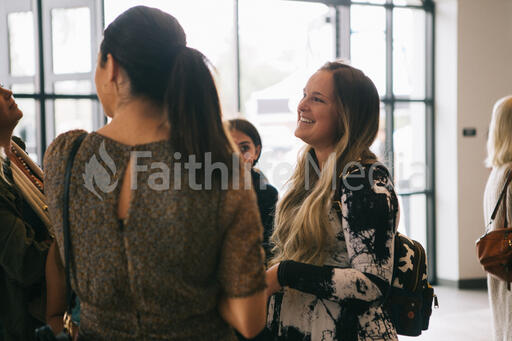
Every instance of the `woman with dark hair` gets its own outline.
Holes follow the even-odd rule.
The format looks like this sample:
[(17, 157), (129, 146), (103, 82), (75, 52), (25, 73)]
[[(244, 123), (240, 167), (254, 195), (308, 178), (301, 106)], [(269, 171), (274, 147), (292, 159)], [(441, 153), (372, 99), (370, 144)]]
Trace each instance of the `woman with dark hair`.
[(276, 340), (397, 340), (395, 328), (380, 304), (391, 282), (393, 267), (393, 244), (399, 216), (398, 202), (389, 173), (370, 150), (379, 127), (379, 97), (373, 82), (359, 70), (339, 62), (328, 63), (311, 76), (304, 89), (304, 95), (299, 105), (295, 135), (308, 144), (299, 159), (288, 190), (277, 206), (275, 229), (271, 240), (275, 243), (273, 265), (267, 272), (270, 295), (274, 292), (269, 305), (267, 325)]
[[(121, 14), (105, 30), (99, 53), (95, 79), (98, 96), (107, 115), (113, 119), (109, 124), (85, 137), (75, 157), (70, 187), (71, 286), (80, 300), (80, 317), (79, 338), (95, 340), (237, 340), (230, 325), (247, 337), (257, 335), (265, 324), (266, 306), (264, 262), (261, 241), (262, 230), (254, 190), (244, 188), (243, 172), (235, 165), (210, 173), (204, 163), (231, 165), (235, 149), (223, 127), (218, 95), (213, 78), (202, 54), (186, 45), (185, 33), (175, 18), (157, 9), (137, 6)], [(65, 165), (72, 145), (84, 132), (75, 130), (59, 136), (48, 149), (45, 156), (46, 179), (50, 213), (55, 226), (58, 256), (54, 258), (63, 264), (62, 200)], [(49, 306), (54, 300), (63, 313), (62, 298), (49, 294)]]
[(242, 119), (233, 119), (228, 121), (231, 136), (237, 145), (244, 162), (249, 166), (251, 171), (252, 183), (256, 193), (260, 215), (263, 225), (264, 230), (263, 235), (263, 245), (267, 261), (271, 256), (271, 246), (269, 240), (273, 230), (273, 223), (276, 203), (278, 198), (278, 193), (275, 187), (269, 184), (263, 173), (255, 167), (261, 155), (262, 148), (262, 144), (260, 136), (256, 128), (249, 121)]
[(23, 114), (15, 102), (11, 91), (0, 86), (0, 327), (0, 340), (9, 341), (33, 340), (33, 329), (45, 323), (44, 304), (45, 263), (51, 239), (49, 231), (51, 227), (46, 208), (46, 200), (43, 193), (43, 173), (24, 151), (25, 145), (20, 139), (12, 137), (13, 131)]

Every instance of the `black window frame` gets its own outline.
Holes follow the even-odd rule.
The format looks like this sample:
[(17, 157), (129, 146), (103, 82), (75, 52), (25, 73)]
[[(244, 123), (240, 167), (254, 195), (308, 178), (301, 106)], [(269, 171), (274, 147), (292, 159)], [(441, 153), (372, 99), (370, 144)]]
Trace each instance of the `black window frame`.
[[(49, 84), (47, 76), (52, 68), (51, 57), (51, 25), (50, 11), (54, 8), (75, 8), (86, 7), (91, 10), (91, 53), (97, 50), (97, 42), (103, 31), (103, 0), (80, 0), (71, 2), (63, 0), (29, 0), (20, 5), (0, 7), (0, 16), (7, 18), (8, 14), (17, 11), (32, 11), (34, 18), (34, 33), (36, 65), (34, 80), (34, 93), (15, 93), (16, 98), (34, 99), (36, 103), (36, 150), (29, 150), (29, 152), (35, 152), (41, 165), (48, 144), (55, 136), (54, 127), (49, 127), (54, 120), (49, 114), (48, 105), (53, 106), (53, 101), (61, 99), (88, 99), (94, 101), (93, 111), (94, 129), (105, 123), (96, 93), (84, 94), (73, 93), (67, 94), (57, 94), (53, 89), (53, 85)], [(0, 76), (9, 88), (19, 77), (10, 76), (8, 69), (1, 72)], [(94, 74), (95, 56), (94, 56), (88, 78), (82, 75), (78, 78), (70, 77), (71, 80), (88, 79), (93, 80)], [(7, 31), (1, 31), (3, 38), (7, 36)], [(6, 64), (10, 63), (8, 54)]]
[[(336, 57), (341, 58), (349, 58), (350, 40), (350, 25), (349, 21), (350, 5), (384, 7), (386, 11), (386, 93), (380, 99), (386, 110), (386, 149), (388, 154), (387, 161), (390, 171), (394, 174), (393, 164), (394, 154), (393, 134), (395, 106), (399, 103), (412, 103), (417, 102), (425, 104), (426, 170), (426, 185), (424, 190), (397, 193), (403, 198), (419, 195), (426, 195), (426, 228), (427, 252), (430, 282), (436, 283), (436, 265), (435, 224), (435, 132), (434, 127), (435, 111), (435, 84), (434, 80), (435, 70), (435, 5), (433, 0), (421, 0), (422, 5), (404, 5), (394, 4), (392, 0), (386, 0), (384, 4), (346, 0), (282, 0), (291, 1), (318, 2), (334, 8), (335, 18), (333, 27), (335, 31)], [(410, 8), (424, 10), (426, 15), (425, 28), (425, 97), (421, 99), (414, 99), (395, 97), (393, 89), (393, 12), (394, 8)], [(36, 90), (34, 93), (18, 93), (14, 95), (18, 98), (27, 98), (36, 100), (36, 124), (37, 154), (41, 164), (48, 142), (48, 126), (49, 118), (47, 110), (47, 103), (60, 99), (89, 99), (95, 102), (98, 119), (95, 129), (106, 123), (106, 118), (102, 114), (97, 95), (93, 93), (87, 94), (57, 94), (53, 91), (48, 91), (46, 76), (49, 65), (47, 50), (52, 47), (48, 45), (48, 36), (52, 34), (48, 30), (48, 18), (44, 10), (48, 5), (47, 1), (64, 4), (63, 8), (76, 7), (82, 7), (76, 3), (63, 0), (30, 0), (34, 15), (36, 51), (37, 59), (34, 85)], [(79, 4), (88, 3), (88, 8), (94, 8), (90, 16), (96, 16), (91, 48), (94, 50), (98, 48), (104, 25), (104, 0), (79, 0)], [(238, 28), (238, 2), (244, 0), (233, 0), (235, 12), (234, 51), (236, 55), (236, 85), (237, 107), (240, 112), (240, 58)], [(7, 18), (4, 8), (0, 5), (0, 16)]]
[[(350, 59), (350, 9), (351, 5), (366, 6), (373, 6), (385, 8), (386, 14), (386, 92), (381, 98), (381, 102), (384, 106), (386, 111), (386, 163), (394, 177), (395, 173), (394, 166), (394, 143), (393, 138), (395, 109), (398, 103), (425, 103), (425, 132), (426, 180), (425, 189), (416, 191), (398, 191), (398, 195), (403, 198), (409, 198), (414, 196), (425, 195), (426, 201), (426, 240), (429, 275), (429, 281), (433, 284), (437, 284), (436, 267), (436, 254), (435, 187), (435, 105), (435, 84), (434, 80), (435, 74), (435, 4), (433, 0), (421, 0), (421, 5), (406, 4), (402, 5), (393, 3), (393, 0), (387, 0), (382, 4), (362, 1), (342, 0), (287, 0), (291, 1), (316, 2), (332, 7), (335, 11), (336, 53), (337, 58)], [(395, 8), (408, 8), (421, 10), (425, 11), (425, 97), (421, 99), (414, 99), (394, 96), (393, 86), (394, 82), (393, 66), (393, 12)]]

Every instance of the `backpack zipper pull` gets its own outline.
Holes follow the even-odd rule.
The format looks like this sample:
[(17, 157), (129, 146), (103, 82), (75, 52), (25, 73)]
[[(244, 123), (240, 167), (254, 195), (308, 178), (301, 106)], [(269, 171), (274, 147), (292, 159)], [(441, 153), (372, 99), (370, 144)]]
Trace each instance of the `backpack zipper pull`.
[(434, 308), (438, 309), (439, 307), (439, 305), (437, 295), (434, 294), (433, 296), (434, 300)]

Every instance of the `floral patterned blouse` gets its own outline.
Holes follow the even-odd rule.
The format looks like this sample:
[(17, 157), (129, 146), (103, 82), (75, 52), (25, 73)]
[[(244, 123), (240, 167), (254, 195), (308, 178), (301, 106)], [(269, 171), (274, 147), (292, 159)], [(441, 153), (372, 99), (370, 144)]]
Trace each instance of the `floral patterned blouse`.
[[(232, 328), (220, 316), (217, 305), (220, 296), (245, 297), (265, 289), (264, 255), (262, 247), (262, 227), (254, 191), (243, 186), (221, 190), (213, 186), (211, 190), (194, 190), (187, 185), (188, 174), (183, 170), (182, 176), (175, 177), (175, 163), (169, 141), (160, 141), (132, 146), (126, 145), (96, 133), (90, 133), (82, 142), (74, 160), (70, 189), (70, 221), (72, 286), (80, 300), (80, 337), (86, 340), (210, 340), (236, 341)], [(63, 254), (62, 203), (66, 162), (73, 142), (85, 132), (75, 130), (60, 135), (49, 147), (45, 155), (45, 187), (51, 219), (54, 223), (55, 234), (61, 258)], [(117, 216), (118, 199), (122, 180), (132, 152), (146, 153), (146, 157), (138, 158), (136, 165), (145, 169), (137, 174), (136, 187), (132, 193), (128, 217), (120, 223)], [(163, 188), (151, 184), (154, 179), (162, 174), (161, 167), (151, 167), (155, 165), (168, 165), (170, 185)], [(104, 174), (91, 183), (89, 175)], [(109, 177), (107, 183), (100, 182)], [(183, 182), (177, 186), (176, 181)]]

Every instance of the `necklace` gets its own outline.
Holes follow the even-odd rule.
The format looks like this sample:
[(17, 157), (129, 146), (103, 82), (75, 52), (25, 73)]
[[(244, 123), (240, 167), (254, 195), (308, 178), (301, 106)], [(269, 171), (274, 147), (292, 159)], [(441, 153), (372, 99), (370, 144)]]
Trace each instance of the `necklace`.
[(31, 181), (41, 192), (42, 194), (44, 191), (44, 186), (42, 180), (37, 177), (32, 171), (28, 165), (21, 156), (15, 148), (11, 146), (11, 150), (12, 154), (16, 157), (10, 161), (14, 161), (23, 172)]

